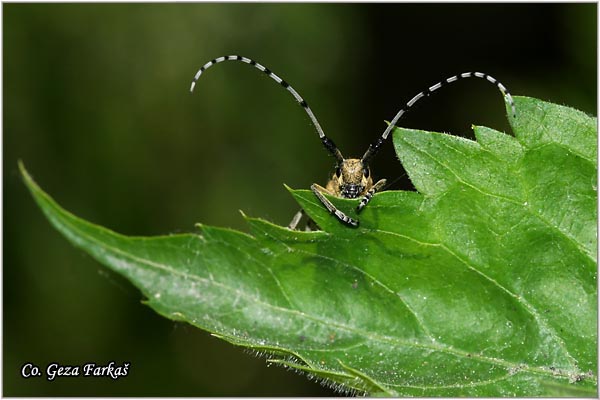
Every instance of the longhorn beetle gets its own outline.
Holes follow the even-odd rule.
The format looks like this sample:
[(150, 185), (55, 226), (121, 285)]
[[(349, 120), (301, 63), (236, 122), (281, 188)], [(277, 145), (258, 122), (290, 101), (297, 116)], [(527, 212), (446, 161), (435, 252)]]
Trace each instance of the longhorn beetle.
[[(384, 188), (387, 179), (382, 179), (374, 183), (370, 172), (369, 163), (387, 138), (389, 134), (403, 114), (422, 98), (428, 96), (441, 87), (463, 78), (475, 77), (484, 79), (496, 85), (503, 96), (507, 98), (512, 110), (513, 117), (516, 116), (515, 106), (512, 97), (504, 85), (489, 75), (479, 72), (467, 72), (452, 76), (431, 86), (427, 89), (418, 93), (396, 114), (383, 133), (374, 143), (370, 144), (361, 159), (345, 159), (333, 141), (326, 136), (312, 111), (303, 97), (284, 80), (264, 66), (251, 59), (237, 55), (217, 57), (201, 67), (193, 78), (190, 89), (192, 93), (198, 80), (204, 71), (214, 65), (226, 61), (239, 61), (253, 66), (284, 87), (304, 109), (315, 127), (324, 146), (336, 159), (336, 166), (335, 171), (325, 188), (315, 183), (311, 185), (311, 190), (330, 213), (334, 215), (343, 223), (354, 228), (359, 225), (359, 221), (350, 217), (335, 207), (325, 195), (326, 194), (349, 199), (362, 198), (357, 207), (357, 213), (361, 211), (369, 202), (374, 194)], [(289, 226), (290, 229), (295, 229), (303, 214), (302, 209), (294, 217)]]

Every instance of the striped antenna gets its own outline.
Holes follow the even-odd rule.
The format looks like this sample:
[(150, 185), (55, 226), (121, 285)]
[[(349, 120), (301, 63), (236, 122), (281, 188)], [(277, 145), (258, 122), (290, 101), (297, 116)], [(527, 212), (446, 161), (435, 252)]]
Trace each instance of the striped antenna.
[(377, 152), (382, 144), (387, 138), (392, 129), (395, 127), (399, 119), (416, 103), (422, 98), (428, 96), (441, 87), (463, 78), (468, 78), (475, 77), (485, 79), (493, 84), (495, 84), (502, 94), (508, 101), (511, 107), (513, 117), (516, 117), (516, 111), (514, 102), (511, 95), (503, 84), (491, 76), (480, 72), (467, 72), (450, 77), (431, 86), (426, 90), (419, 93), (406, 103), (406, 106), (397, 113), (383, 133), (375, 143), (371, 144), (365, 153), (362, 158), (363, 163), (367, 163)]
[(319, 136), (327, 150), (331, 152), (339, 162), (343, 161), (343, 157), (333, 142), (325, 136), (324, 132), (315, 116), (305, 100), (301, 97), (299, 93), (284, 80), (264, 66), (254, 60), (238, 55), (230, 55), (228, 56), (224, 56), (211, 60), (200, 68), (194, 77), (190, 88), (190, 92), (193, 92), (197, 82), (204, 71), (214, 65), (226, 61), (239, 61), (253, 66), (264, 73), (269, 77), (285, 88), (303, 108), (311, 120), (313, 125), (318, 132)]

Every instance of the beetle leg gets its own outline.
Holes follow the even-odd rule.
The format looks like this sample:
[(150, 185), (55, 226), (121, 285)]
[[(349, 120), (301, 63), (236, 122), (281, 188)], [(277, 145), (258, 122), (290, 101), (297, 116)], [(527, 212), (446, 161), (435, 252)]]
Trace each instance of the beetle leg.
[(360, 212), (370, 201), (373, 195), (384, 187), (386, 183), (386, 179), (381, 179), (372, 186), (370, 190), (366, 193), (357, 207), (357, 212)]
[(311, 189), (313, 192), (330, 213), (334, 215), (343, 223), (350, 226), (354, 227), (358, 227), (359, 222), (349, 217), (341, 211), (336, 208), (324, 195), (324, 193), (331, 194), (328, 190), (317, 184), (312, 184)]

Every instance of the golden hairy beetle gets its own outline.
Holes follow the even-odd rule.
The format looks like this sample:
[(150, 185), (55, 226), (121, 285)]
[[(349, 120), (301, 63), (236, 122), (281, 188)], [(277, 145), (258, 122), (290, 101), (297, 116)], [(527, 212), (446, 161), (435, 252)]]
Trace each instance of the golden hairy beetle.
[[(323, 194), (324, 193), (339, 197), (353, 199), (362, 196), (362, 199), (357, 207), (357, 212), (359, 212), (367, 205), (374, 193), (381, 190), (386, 185), (386, 180), (382, 179), (373, 184), (373, 180), (368, 166), (364, 165), (362, 159), (343, 159), (336, 168), (336, 170), (332, 177), (328, 182), (325, 188), (317, 184), (311, 185), (311, 189), (324, 206), (342, 222), (354, 227), (358, 226), (358, 221), (349, 217), (334, 206)], [(295, 229), (297, 222), (290, 223), (290, 229)]]
[[(251, 59), (237, 55), (231, 55), (217, 58), (210, 61), (200, 68), (193, 79), (190, 90), (193, 91), (198, 80), (204, 71), (214, 65), (226, 61), (239, 61), (253, 66), (264, 73), (291, 93), (298, 103), (302, 106), (314, 125), (324, 146), (336, 159), (336, 169), (328, 183), (323, 187), (317, 184), (311, 185), (311, 190), (331, 214), (335, 215), (340, 222), (352, 227), (358, 227), (359, 221), (348, 216), (334, 206), (325, 194), (333, 196), (351, 199), (361, 198), (357, 208), (357, 212), (361, 211), (369, 202), (375, 193), (382, 190), (386, 184), (386, 180), (382, 179), (374, 183), (369, 167), (370, 160), (377, 152), (403, 114), (422, 98), (428, 96), (441, 87), (463, 78), (475, 77), (484, 79), (496, 85), (502, 94), (508, 100), (514, 117), (516, 113), (512, 97), (506, 88), (498, 81), (489, 75), (479, 72), (467, 72), (452, 76), (431, 86), (413, 97), (396, 115), (380, 137), (371, 145), (360, 159), (345, 159), (333, 141), (325, 136), (324, 132), (306, 101), (285, 81), (262, 65)], [(302, 209), (294, 217), (288, 227), (292, 230), (296, 228), (303, 214)]]

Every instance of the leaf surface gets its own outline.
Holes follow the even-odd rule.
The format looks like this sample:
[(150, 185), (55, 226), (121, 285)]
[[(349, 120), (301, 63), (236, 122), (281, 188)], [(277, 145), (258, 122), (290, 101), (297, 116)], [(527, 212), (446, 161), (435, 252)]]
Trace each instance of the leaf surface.
[[(418, 192), (389, 191), (378, 194), (360, 215), (360, 229), (346, 228), (328, 213), (309, 190), (291, 190), (292, 195), (324, 231), (310, 232), (291, 231), (256, 218), (247, 218), (252, 234), (201, 225), (201, 233), (144, 238), (123, 236), (69, 214), (40, 189), (22, 167), (25, 182), (48, 219), (69, 240), (112, 269), (126, 276), (143, 292), (149, 306), (166, 317), (190, 323), (232, 343), (266, 353), (271, 362), (291, 367), (340, 385), (340, 389), (383, 395), (440, 396), (518, 396), (561, 395), (594, 396), (596, 392), (597, 297), (596, 286), (596, 120), (575, 110), (528, 98), (516, 97), (518, 116), (512, 122), (515, 138), (485, 127), (474, 127), (477, 142), (438, 133), (401, 129), (394, 131), (394, 147)], [(339, 208), (353, 216), (357, 201), (331, 198)]]

